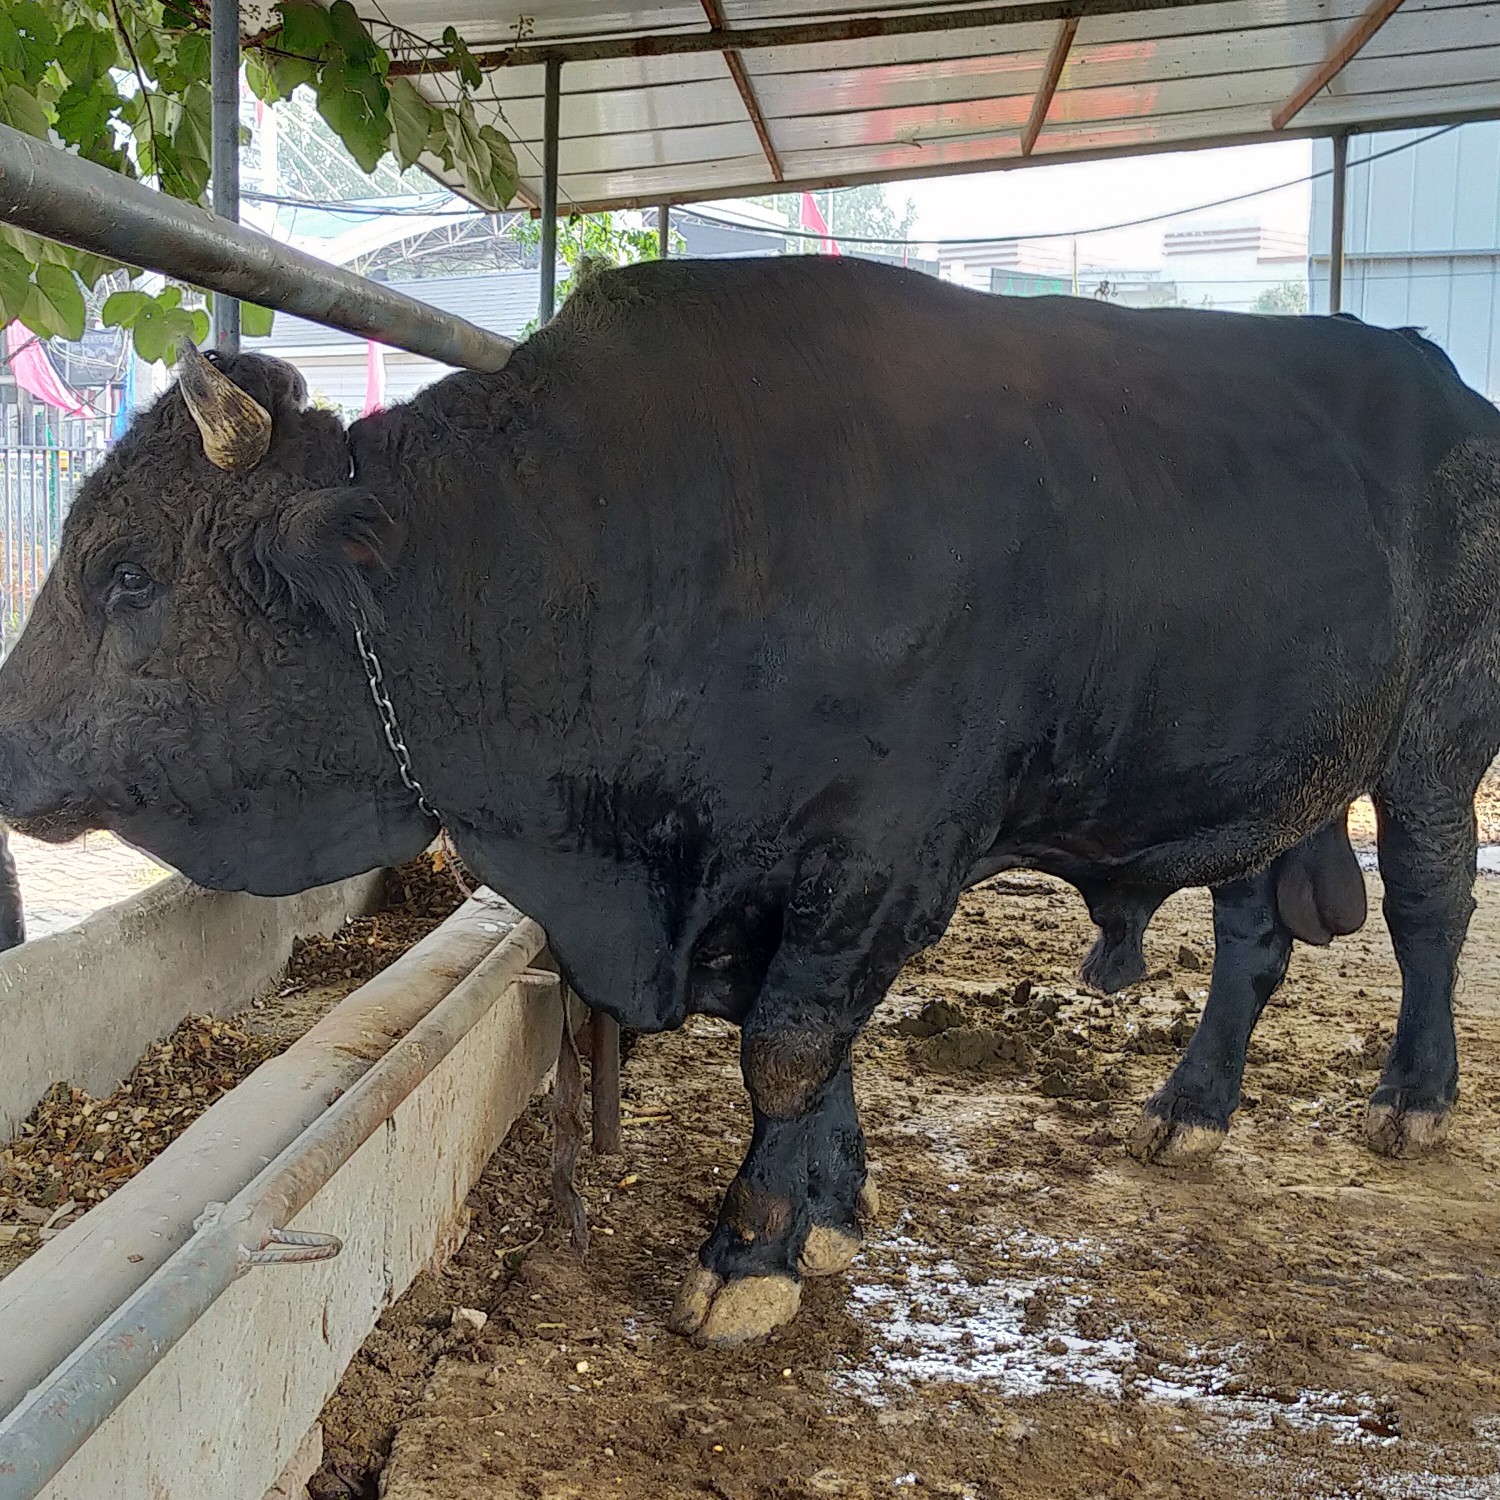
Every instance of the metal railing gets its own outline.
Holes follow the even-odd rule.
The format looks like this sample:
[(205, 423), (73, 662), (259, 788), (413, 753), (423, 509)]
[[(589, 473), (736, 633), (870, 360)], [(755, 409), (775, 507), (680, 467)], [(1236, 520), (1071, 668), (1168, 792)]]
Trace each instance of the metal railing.
[(62, 522), (86, 473), (97, 459), (98, 453), (91, 448), (44, 445), (0, 445), (0, 656), (16, 641), (45, 574), (56, 554)]

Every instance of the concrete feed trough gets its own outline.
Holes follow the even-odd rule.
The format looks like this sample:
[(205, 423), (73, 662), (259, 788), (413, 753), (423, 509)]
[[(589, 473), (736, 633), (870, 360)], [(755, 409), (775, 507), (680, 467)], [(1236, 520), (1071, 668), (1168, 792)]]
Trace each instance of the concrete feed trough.
[[(465, 1194), (556, 1058), (563, 1006), (558, 977), (530, 966), (545, 961), (541, 929), (484, 891), (213, 1106), (127, 1184), (51, 1240), (0, 1285), (0, 1500), (244, 1499), (299, 1488), (318, 1451), (314, 1423), (343, 1370), (386, 1306), (462, 1237)], [(374, 877), (282, 902), (206, 895), (175, 883), (10, 956), (3, 969), (20, 1022), (41, 1014), (67, 972), (84, 975), (82, 1013), (69, 993), (70, 1025), (33, 1026), (20, 1065), (7, 1047), (3, 1105), (13, 1126), (52, 1080), (63, 1075), (106, 1087), (128, 1069), (140, 1047), (204, 1001), (172, 966), (218, 974), (214, 1011), (235, 1010), (278, 973), (295, 932), (331, 928), (372, 901)], [(103, 958), (143, 981), (126, 991), (125, 1013), (145, 1015), (149, 992), (178, 997), (135, 1028), (98, 1023), (121, 1009), (99, 972)]]

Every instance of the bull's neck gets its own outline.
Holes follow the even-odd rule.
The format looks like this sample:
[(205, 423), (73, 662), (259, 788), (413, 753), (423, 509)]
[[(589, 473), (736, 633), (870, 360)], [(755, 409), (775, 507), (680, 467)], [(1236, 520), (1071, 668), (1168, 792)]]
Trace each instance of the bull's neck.
[(507, 527), (501, 540), (491, 517), (466, 516), (449, 509), (431, 533), (417, 526), (394, 578), (380, 599), (384, 618), (372, 633), (402, 737), (410, 752), (414, 774), (437, 811), (461, 821), (486, 809), (525, 819), (523, 805), (569, 761), (572, 744), (598, 741), (591, 723), (589, 674), (579, 655), (588, 629), (570, 603), (556, 598), (538, 542)]

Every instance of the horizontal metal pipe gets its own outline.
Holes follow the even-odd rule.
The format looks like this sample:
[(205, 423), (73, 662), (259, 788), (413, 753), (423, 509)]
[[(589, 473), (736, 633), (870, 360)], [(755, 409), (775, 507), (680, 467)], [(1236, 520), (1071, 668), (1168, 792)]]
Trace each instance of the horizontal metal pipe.
[(489, 372), (504, 366), (515, 342), (339, 267), (330, 264), (0, 124), (0, 220), (77, 248), (181, 279), (207, 289), (281, 311), (459, 367)]
[[(546, 62), (605, 61), (632, 58), (817, 45), (882, 38), (1197, 7), (1222, 0), (1025, 0), (1016, 4), (961, 10), (931, 10), (893, 16), (869, 16), (834, 20), (727, 29), (717, 27), (701, 32), (672, 32), (589, 40), (546, 42), (476, 53), (474, 58), (482, 70), (540, 65)], [(454, 70), (454, 64), (440, 53), (393, 60), (389, 73), (409, 76)]]
[[(265, 1246), (272, 1230), (285, 1227), (438, 1066), (522, 974), (546, 940), (534, 923), (522, 921), (469, 976), (462, 981), (383, 1058), (226, 1205), (208, 1205), (193, 1239), (178, 1252), (0, 1425), (0, 1500), (34, 1500), (110, 1415), (248, 1267), (244, 1252)], [(551, 974), (522, 981), (556, 989), (558, 981)]]

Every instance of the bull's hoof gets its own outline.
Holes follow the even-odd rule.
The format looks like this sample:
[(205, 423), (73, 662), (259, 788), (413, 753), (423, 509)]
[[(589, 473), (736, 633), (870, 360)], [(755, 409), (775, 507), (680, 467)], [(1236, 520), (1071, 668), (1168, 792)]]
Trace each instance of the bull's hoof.
[(836, 1275), (846, 1270), (862, 1246), (861, 1236), (846, 1229), (815, 1224), (809, 1230), (798, 1260), (798, 1269), (804, 1276), (817, 1277)]
[(667, 1323), (672, 1332), (691, 1336), (702, 1327), (712, 1306), (715, 1297), (725, 1284), (723, 1278), (696, 1261), (679, 1288)]
[(1132, 1156), (1143, 1163), (1170, 1167), (1201, 1165), (1216, 1153), (1226, 1139), (1227, 1131), (1211, 1124), (1168, 1118), (1158, 1114), (1148, 1103), (1126, 1148)]
[(1371, 1102), (1366, 1115), (1365, 1132), (1367, 1144), (1377, 1154), (1393, 1158), (1408, 1158), (1422, 1155), (1438, 1148), (1446, 1137), (1451, 1119), (1451, 1109), (1428, 1094), (1398, 1089), (1379, 1089)]
[(692, 1337), (700, 1345), (723, 1349), (739, 1347), (767, 1337), (794, 1317), (800, 1303), (801, 1284), (791, 1276), (775, 1275), (753, 1276), (727, 1281), (700, 1264), (695, 1265), (680, 1287), (669, 1322), (672, 1331)]

